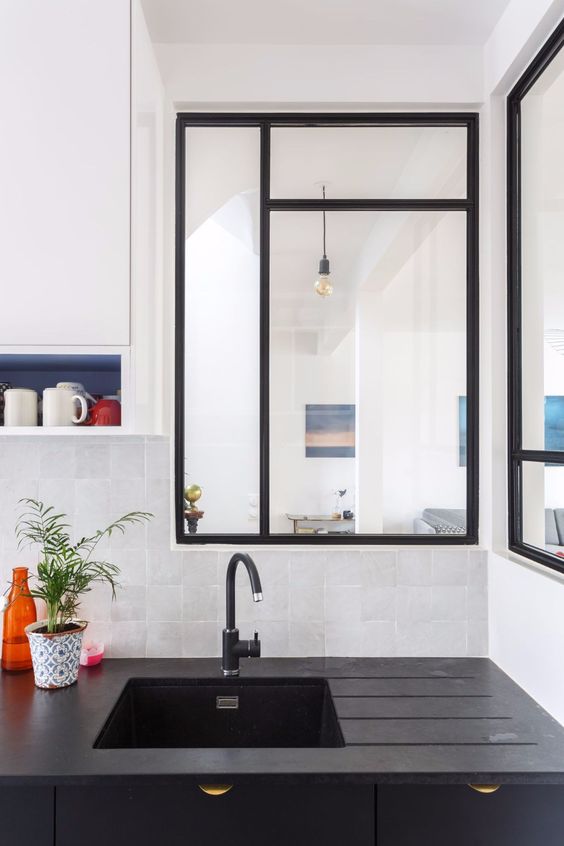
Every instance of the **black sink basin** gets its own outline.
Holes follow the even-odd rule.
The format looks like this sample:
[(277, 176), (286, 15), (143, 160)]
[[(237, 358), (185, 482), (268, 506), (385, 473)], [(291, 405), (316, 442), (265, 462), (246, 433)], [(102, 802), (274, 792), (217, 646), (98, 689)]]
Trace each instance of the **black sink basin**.
[(250, 679), (147, 679), (135, 678), (129, 680), (94, 744), (95, 748), (179, 748), (338, 747), (345, 746), (326, 679)]

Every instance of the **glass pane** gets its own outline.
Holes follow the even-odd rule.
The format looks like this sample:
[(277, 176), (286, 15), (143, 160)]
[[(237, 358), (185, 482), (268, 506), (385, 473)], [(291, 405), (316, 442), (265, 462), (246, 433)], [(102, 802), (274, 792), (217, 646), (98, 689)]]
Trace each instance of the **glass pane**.
[(259, 472), (259, 205), (260, 137), (258, 128), (190, 128), (186, 130), (186, 173), (185, 448), (186, 485), (199, 485), (203, 493), (194, 508), (204, 512), (196, 525), (199, 533), (255, 533), (259, 532), (258, 511)]
[(564, 230), (564, 160), (562, 153), (564, 142), (564, 53), (560, 53), (521, 102), (522, 220), (522, 323), (523, 445), (525, 449), (564, 450), (564, 255), (562, 251), (562, 234)]
[(271, 198), (322, 198), (322, 184), (327, 185), (327, 198), (462, 198), (466, 196), (466, 127), (425, 127), (321, 126), (317, 127), (273, 127), (271, 134)]
[[(330, 264), (331, 296), (320, 296), (314, 288), (322, 246), (323, 216), (321, 212), (276, 212), (271, 214), (270, 466), (271, 528), (272, 533), (313, 532), (465, 534), (466, 514), (466, 216), (458, 212), (327, 212), (326, 217), (327, 254)], [(333, 513), (344, 519), (331, 520)]]
[(564, 465), (545, 464), (534, 462), (524, 462), (522, 471), (523, 505), (523, 542), (564, 558)]

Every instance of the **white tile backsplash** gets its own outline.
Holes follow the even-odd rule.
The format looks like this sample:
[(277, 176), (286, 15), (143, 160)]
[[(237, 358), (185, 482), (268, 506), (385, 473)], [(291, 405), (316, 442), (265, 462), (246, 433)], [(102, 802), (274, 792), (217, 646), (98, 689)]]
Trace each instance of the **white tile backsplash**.
[[(149, 510), (156, 515), (149, 525), (134, 526), (99, 545), (102, 554), (121, 568), (117, 601), (111, 603), (111, 591), (98, 585), (85, 597), (81, 615), (90, 620), (89, 637), (105, 641), (108, 655), (119, 657), (196, 657), (220, 654), (225, 612), (225, 570), (233, 549), (191, 548), (171, 551), (170, 500), (170, 455), (168, 438), (115, 436), (102, 439), (86, 436), (0, 437), (0, 576), (5, 585), (13, 565), (37, 562), (35, 552), (17, 551), (14, 529), (18, 498), (38, 496), (68, 514), (77, 535), (89, 534), (129, 510)], [(487, 596), (487, 555), (477, 548), (425, 547), (338, 549), (262, 547), (252, 550), (263, 584), (264, 602), (253, 603), (245, 571), (240, 566), (237, 581), (237, 617), (243, 639), (250, 637), (257, 626), (265, 656), (361, 655), (366, 656), (443, 656), (486, 655), (488, 647)]]

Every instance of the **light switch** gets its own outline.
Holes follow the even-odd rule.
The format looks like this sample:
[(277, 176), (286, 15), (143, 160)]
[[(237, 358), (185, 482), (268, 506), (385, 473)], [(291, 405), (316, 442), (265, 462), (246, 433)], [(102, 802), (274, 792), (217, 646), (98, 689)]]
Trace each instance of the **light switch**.
[(248, 494), (248, 519), (251, 521), (256, 521), (258, 518), (258, 494)]

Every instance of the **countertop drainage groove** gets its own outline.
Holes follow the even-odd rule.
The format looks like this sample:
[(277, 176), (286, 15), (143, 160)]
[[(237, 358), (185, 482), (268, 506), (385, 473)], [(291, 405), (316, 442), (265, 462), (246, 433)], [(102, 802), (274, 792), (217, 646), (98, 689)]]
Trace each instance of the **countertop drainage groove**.
[(379, 699), (384, 698), (403, 699), (407, 698), (414, 699), (426, 698), (441, 699), (449, 699), (472, 698), (474, 699), (493, 698), (493, 695), (453, 694), (365, 694), (332, 694), (332, 699)]
[(323, 677), (329, 680), (347, 681), (358, 680), (427, 680), (444, 681), (468, 679), (474, 679), (477, 677), (472, 675), (464, 676), (386, 676), (375, 676), (371, 675), (361, 676), (329, 676), (327, 675)]
[(490, 742), (486, 741), (480, 742), (388, 742), (350, 742), (346, 741), (346, 747), (353, 746), (388, 747), (452, 747), (465, 746), (496, 747), (506, 747), (537, 746), (537, 742)]
[(470, 720), (512, 720), (514, 717), (506, 716), (465, 716), (461, 717), (457, 716), (380, 716), (376, 717), (368, 716), (350, 717), (338, 716), (339, 722), (348, 721), (370, 720), (374, 721), (391, 720), (409, 720), (413, 721), (432, 720), (438, 721), (457, 720), (465, 721)]

